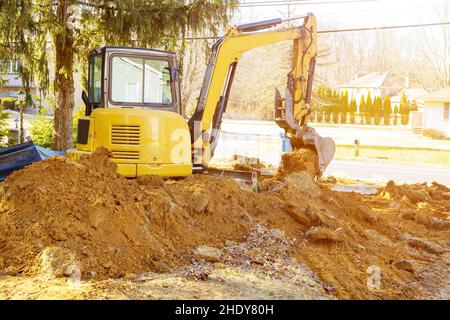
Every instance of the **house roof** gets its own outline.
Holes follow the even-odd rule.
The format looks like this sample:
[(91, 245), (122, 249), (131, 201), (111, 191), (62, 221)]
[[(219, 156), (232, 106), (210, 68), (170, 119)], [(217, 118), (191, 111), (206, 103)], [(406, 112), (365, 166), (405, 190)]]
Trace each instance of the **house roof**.
[[(0, 88), (20, 88), (24, 87), (24, 86), (21, 79), (19, 75), (12, 74), (8, 74), (6, 75), (2, 75), (0, 76), (3, 80), (4, 82), (1, 86), (0, 84)], [(35, 86), (33, 82), (30, 86), (30, 87), (34, 88)]]
[(427, 94), (421, 97), (420, 98), (425, 101), (429, 101), (450, 102), (450, 88), (444, 88)]
[(428, 93), (425, 89), (421, 88), (409, 88), (401, 91), (398, 95), (392, 96), (391, 97), (391, 103), (395, 103), (393, 102), (399, 103), (401, 98), (401, 94), (403, 91), (408, 99), (409, 100), (423, 102), (423, 96), (427, 94)]
[(388, 74), (388, 73), (377, 72), (373, 72), (353, 80), (341, 86), (341, 87), (346, 88), (372, 88), (381, 87), (384, 82), (385, 81)]

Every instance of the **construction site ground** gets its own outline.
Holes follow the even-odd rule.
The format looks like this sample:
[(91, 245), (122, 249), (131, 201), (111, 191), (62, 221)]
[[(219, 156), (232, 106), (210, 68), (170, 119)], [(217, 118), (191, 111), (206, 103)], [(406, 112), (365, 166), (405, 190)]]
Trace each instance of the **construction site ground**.
[(0, 221), (0, 299), (317, 299), (448, 299), (450, 295), (449, 277), (450, 251), (450, 189), (440, 184), (397, 185), (392, 181), (383, 186), (357, 181), (337, 179), (329, 177), (316, 181), (311, 178), (310, 154), (302, 153), (285, 154), (279, 172), (273, 177), (260, 177), (258, 191), (248, 185), (223, 177), (196, 175), (176, 180), (165, 180), (151, 175), (129, 180), (119, 176), (105, 149), (100, 149), (76, 163), (64, 157), (54, 157), (13, 173), (1, 184)]

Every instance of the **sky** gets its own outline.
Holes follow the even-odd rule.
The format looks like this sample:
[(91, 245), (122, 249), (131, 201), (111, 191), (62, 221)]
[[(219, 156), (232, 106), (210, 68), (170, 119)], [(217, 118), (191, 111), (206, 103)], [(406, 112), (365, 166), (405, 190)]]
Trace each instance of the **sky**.
[[(263, 20), (269, 18), (286, 17), (289, 7), (293, 16), (300, 15), (305, 13), (312, 12), (317, 16), (319, 28), (323, 29), (330, 26), (343, 27), (361, 27), (391, 25), (410, 24), (432, 22), (440, 22), (438, 11), (439, 5), (444, 1), (450, 1), (450, 0), (363, 0), (359, 1), (351, 0), (309, 0), (303, 1), (307, 4), (300, 4), (301, 0), (240, 0), (241, 5), (232, 22), (236, 24), (252, 21)], [(290, 7), (279, 3), (287, 4), (289, 2), (294, 3)]]

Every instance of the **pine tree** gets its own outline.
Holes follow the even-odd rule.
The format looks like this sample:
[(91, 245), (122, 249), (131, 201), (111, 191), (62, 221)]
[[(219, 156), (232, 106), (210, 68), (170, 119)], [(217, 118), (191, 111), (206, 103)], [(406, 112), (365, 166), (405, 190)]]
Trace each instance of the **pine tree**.
[(346, 123), (347, 121), (347, 115), (349, 110), (349, 106), (348, 93), (346, 90), (343, 95), (341, 97), (341, 103), (340, 118), (340, 122), (342, 123)]
[(336, 89), (333, 92), (332, 112), (332, 120), (334, 123), (338, 123), (339, 122), (339, 118), (340, 100), (340, 96)]
[(324, 114), (323, 110), (319, 109), (317, 112), (317, 118), (316, 116), (317, 122), (321, 123), (322, 121), (323, 123), (323, 112)]
[(409, 120), (410, 116), (411, 106), (409, 102), (410, 101), (407, 101), (404, 109), (404, 119), (403, 123), (404, 125), (408, 125), (409, 124)]
[(366, 105), (364, 95), (361, 95), (359, 106), (360, 124), (364, 124), (364, 120), (366, 111)]
[(350, 121), (353, 125), (355, 122), (355, 114), (357, 109), (356, 100), (353, 98), (350, 103), (349, 108), (350, 117)]
[(331, 89), (331, 88), (328, 87), (326, 91), (326, 98), (327, 102), (331, 102), (333, 98), (333, 93)]
[(373, 100), (372, 100), (370, 91), (368, 91), (368, 94), (366, 99), (365, 110), (365, 114), (366, 124), (372, 124), (373, 114), (374, 110), (373, 109)]
[(324, 86), (322, 85), (318, 87), (318, 91), (317, 93), (320, 99), (324, 99)]
[(384, 101), (383, 108), (383, 113), (384, 125), (390, 125), (390, 120), (392, 112), (392, 108), (391, 103), (390, 96), (386, 96)]
[(325, 103), (326, 103), (325, 110), (324, 115), (325, 113), (324, 119), (325, 117), (325, 122), (329, 123), (330, 122), (331, 122), (332, 107), (331, 106), (333, 102), (333, 94), (331, 88), (328, 87), (326, 90)]
[(406, 96), (405, 92), (402, 92), (400, 103), (399, 111), (401, 118), (401, 124), (403, 125), (407, 125), (409, 122), (409, 116), (410, 108), (409, 103)]
[(381, 123), (382, 115), (382, 101), (380, 97), (378, 96), (377, 95), (374, 99), (373, 108), (373, 114), (374, 124), (378, 125)]
[[(48, 92), (50, 85), (48, 64), (54, 58), (54, 81), (53, 85), (55, 98), (54, 115), (55, 134), (52, 147), (57, 150), (65, 150), (72, 147), (72, 116), (74, 108), (74, 69), (80, 69), (85, 73), (88, 54), (92, 49), (104, 45), (126, 45), (138, 47), (154, 47), (175, 51), (183, 48), (185, 35), (189, 32), (196, 32), (206, 30), (217, 31), (227, 22), (230, 11), (238, 5), (236, 0), (215, 1), (195, 0), (188, 1), (172, 0), (163, 1), (141, 0), (80, 1), (74, 0), (10, 0), (0, 2), (0, 45), (2, 58), (11, 59), (20, 59), (22, 63), (20, 74), (26, 90), (27, 100), (31, 101), (30, 88), (34, 75), (43, 94)], [(86, 77), (83, 73), (84, 85), (86, 84)], [(76, 11), (81, 11), (79, 17)], [(51, 40), (51, 46), (47, 45)]]

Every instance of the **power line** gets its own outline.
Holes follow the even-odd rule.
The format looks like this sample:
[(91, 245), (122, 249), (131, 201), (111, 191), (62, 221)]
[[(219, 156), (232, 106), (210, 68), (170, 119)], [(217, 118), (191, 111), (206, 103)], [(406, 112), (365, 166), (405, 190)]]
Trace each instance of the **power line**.
[[(372, 31), (384, 30), (395, 29), (408, 28), (429, 27), (446, 25), (450, 25), (450, 22), (440, 22), (436, 23), (417, 24), (405, 25), (386, 26), (374, 27), (355, 28), (341, 29), (318, 30), (317, 34), (325, 34), (336, 33), (349, 32)], [(209, 40), (218, 39), (218, 36), (206, 36), (204, 37), (190, 37), (184, 38), (187, 40)]]
[(373, 15), (375, 13), (392, 13), (396, 12), (405, 13), (413, 11), (421, 12), (435, 10), (435, 7), (431, 5), (424, 6), (411, 6), (407, 8), (399, 8), (401, 7), (393, 8), (389, 8), (370, 10), (347, 11), (340, 11), (338, 12), (334, 11), (332, 12), (318, 13), (314, 15), (319, 18), (325, 17), (328, 18), (332, 18), (339, 17), (343, 15), (365, 15), (369, 14)]
[(272, 1), (261, 1), (239, 3), (237, 7), (256, 7), (279, 6), (287, 6), (292, 5), (296, 6), (301, 5), (311, 5), (332, 4), (355, 3), (374, 2), (378, 2), (383, 0), (343, 0), (339, 1), (335, 0), (325, 1), (305, 1), (295, 0), (291, 1), (287, 0), (281, 0), (277, 1), (276, 0)]
[(450, 25), (450, 22), (441, 22), (437, 23), (417, 24), (408, 25), (386, 26), (377, 27), (373, 27), (346, 29), (340, 29), (320, 30), (316, 32), (322, 34), (333, 33), (349, 32), (368, 31), (373, 31), (384, 30), (393, 29), (410, 28), (423, 27), (427, 27), (445, 25)]

